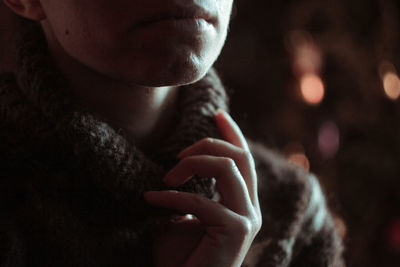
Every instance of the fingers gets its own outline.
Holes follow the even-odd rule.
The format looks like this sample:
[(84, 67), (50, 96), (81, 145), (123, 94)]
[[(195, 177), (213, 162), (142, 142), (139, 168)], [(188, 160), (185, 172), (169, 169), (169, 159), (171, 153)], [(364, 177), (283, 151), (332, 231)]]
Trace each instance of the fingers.
[(217, 202), (213, 201), (202, 196), (186, 192), (170, 191), (152, 191), (144, 193), (144, 197), (148, 203), (160, 207), (173, 209), (183, 213), (184, 214), (193, 214), (203, 223), (207, 225), (220, 226), (231, 223), (228, 218), (236, 217), (236, 214)]
[(249, 151), (248, 145), (238, 125), (224, 112), (220, 111), (216, 117), (216, 124), (224, 140), (206, 138), (183, 150), (178, 156), (181, 160), (174, 168), (170, 170), (164, 178), (164, 183), (172, 187), (180, 186), (195, 175), (211, 178), (215, 178), (217, 188), (222, 198), (222, 202), (217, 202), (196, 194), (176, 191), (166, 191), (148, 192), (144, 195), (147, 202), (152, 205), (176, 210), (184, 214), (194, 214), (206, 228), (204, 235), (199, 244), (190, 256), (184, 266), (209, 265), (209, 259), (221, 259), (211, 266), (220, 266), (224, 264), (228, 266), (239, 266), (252, 241), (261, 226), (261, 214), (257, 194), (257, 178), (253, 159)]
[(209, 155), (198, 155), (184, 158), (172, 169), (167, 174), (164, 178), (164, 183), (172, 187), (176, 187), (183, 184), (195, 174), (204, 177), (214, 177), (216, 180), (216, 186), (222, 198), (222, 202), (227, 208), (241, 214), (247, 215), (252, 205), (247, 187), (240, 172), (231, 158), (211, 156)]
[(182, 266), (239, 266), (246, 254), (251, 243), (261, 226), (259, 219), (255, 216), (242, 216), (228, 209), (219, 203), (210, 200), (204, 197), (190, 193), (174, 191), (155, 191), (145, 193), (144, 197), (149, 204), (161, 207), (174, 209), (183, 213), (189, 213), (194, 215), (198, 218), (200, 222), (206, 226), (205, 234), (196, 248), (187, 259), (187, 262)]
[[(220, 110), (216, 117), (216, 123), (219, 130), (224, 140), (245, 150), (250, 153), (249, 147), (245, 138), (242, 132), (239, 127), (228, 114), (224, 110)], [(253, 159), (251, 165), (253, 175), (249, 176), (244, 176), (246, 180), (246, 183), (251, 194), (251, 198), (252, 202), (259, 214), (261, 213), (259, 206), (258, 196), (257, 181), (257, 177)]]
[(224, 157), (233, 159), (244, 179), (248, 189), (252, 202), (254, 203), (257, 192), (257, 184), (253, 158), (249, 151), (247, 151), (234, 145), (222, 140), (210, 138), (206, 138), (185, 149), (180, 153), (179, 152), (178, 158), (183, 158), (191, 156), (200, 155), (211, 155), (219, 157)]
[(235, 160), (240, 170), (241, 169), (239, 165), (243, 165), (244, 168), (247, 164), (249, 168), (254, 166), (254, 161), (250, 153), (246, 150), (225, 141), (217, 139), (211, 138), (205, 138), (190, 146), (183, 150), (178, 154), (178, 158), (183, 158), (188, 156), (205, 154), (203, 155), (213, 155), (222, 157), (227, 156), (225, 157), (230, 157)]
[(242, 132), (237, 124), (233, 120), (230, 116), (229, 114), (222, 110), (220, 110), (218, 114), (216, 116), (216, 123), (221, 135), (223, 139), (234, 145), (246, 150), (246, 151), (250, 151), (246, 140)]

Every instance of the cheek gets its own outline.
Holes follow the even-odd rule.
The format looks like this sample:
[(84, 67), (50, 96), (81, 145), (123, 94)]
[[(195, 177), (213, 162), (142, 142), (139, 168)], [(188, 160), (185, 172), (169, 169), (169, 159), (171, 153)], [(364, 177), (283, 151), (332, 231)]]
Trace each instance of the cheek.
[(96, 70), (101, 70), (101, 65), (113, 59), (119, 50), (116, 44), (121, 35), (118, 31), (117, 23), (104, 17), (100, 17), (96, 15), (85, 13), (79, 9), (64, 10), (63, 14), (51, 13), (48, 17), (47, 28), (51, 30), (52, 35), (64, 51), (70, 56), (79, 62)]

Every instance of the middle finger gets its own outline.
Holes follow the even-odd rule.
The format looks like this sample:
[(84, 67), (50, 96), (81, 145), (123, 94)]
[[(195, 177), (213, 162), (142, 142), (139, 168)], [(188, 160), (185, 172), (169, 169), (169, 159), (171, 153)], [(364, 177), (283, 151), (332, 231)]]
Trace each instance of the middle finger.
[(252, 205), (247, 187), (241, 174), (233, 160), (229, 158), (204, 155), (194, 156), (186, 157), (179, 162), (175, 167), (168, 172), (164, 178), (164, 181), (168, 186), (175, 187), (182, 185), (188, 180), (195, 175), (212, 178), (213, 176), (216, 180), (216, 187), (222, 198), (222, 202), (225, 206), (233, 211), (243, 215), (248, 215), (252, 209)]
[(232, 158), (237, 166), (241, 174), (244, 179), (248, 189), (249, 194), (253, 204), (255, 204), (257, 200), (257, 184), (256, 175), (253, 158), (249, 151), (243, 149), (225, 141), (219, 139), (209, 138), (205, 138), (188, 147), (182, 151), (178, 154), (178, 158), (182, 159), (189, 156), (200, 155), (210, 155), (219, 157), (223, 157)]

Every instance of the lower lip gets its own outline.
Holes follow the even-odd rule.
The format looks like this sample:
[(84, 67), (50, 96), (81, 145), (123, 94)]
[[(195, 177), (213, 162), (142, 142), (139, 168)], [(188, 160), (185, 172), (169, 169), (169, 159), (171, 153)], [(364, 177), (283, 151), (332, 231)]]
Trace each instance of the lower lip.
[(171, 31), (182, 32), (192, 34), (202, 34), (213, 29), (213, 25), (205, 19), (197, 18), (169, 18), (171, 19), (166, 19), (153, 22), (146, 25), (145, 27), (159, 27), (162, 31), (166, 33)]

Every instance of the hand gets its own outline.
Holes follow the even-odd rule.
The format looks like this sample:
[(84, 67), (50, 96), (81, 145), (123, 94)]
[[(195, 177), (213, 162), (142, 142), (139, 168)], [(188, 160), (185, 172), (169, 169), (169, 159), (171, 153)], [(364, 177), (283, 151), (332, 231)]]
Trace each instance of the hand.
[(206, 138), (183, 150), (178, 156), (182, 160), (164, 177), (164, 181), (168, 186), (175, 187), (183, 184), (195, 174), (205, 177), (214, 177), (216, 181), (216, 187), (221, 197), (220, 201), (214, 201), (192, 193), (173, 191), (166, 191), (146, 192), (145, 198), (149, 204), (161, 207), (173, 209), (185, 214), (192, 214), (196, 217), (192, 219), (182, 218), (168, 226), (168, 230), (160, 239), (161, 243), (156, 249), (155, 262), (165, 266), (188, 266), (192, 267), (201, 266), (240, 266), (253, 240), (261, 226), (261, 214), (259, 206), (257, 191), (257, 178), (253, 160), (246, 141), (240, 129), (227, 113), (220, 111), (216, 117), (216, 124), (224, 140)]

